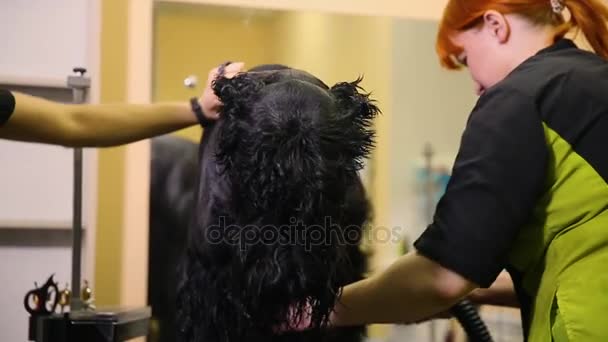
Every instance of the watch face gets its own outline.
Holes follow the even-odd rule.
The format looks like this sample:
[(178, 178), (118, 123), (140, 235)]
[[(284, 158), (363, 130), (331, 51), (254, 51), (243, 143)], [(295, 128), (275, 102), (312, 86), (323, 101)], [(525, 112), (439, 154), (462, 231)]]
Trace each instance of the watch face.
[(13, 114), (15, 106), (15, 99), (11, 92), (7, 90), (0, 89), (0, 126), (7, 122), (11, 115)]

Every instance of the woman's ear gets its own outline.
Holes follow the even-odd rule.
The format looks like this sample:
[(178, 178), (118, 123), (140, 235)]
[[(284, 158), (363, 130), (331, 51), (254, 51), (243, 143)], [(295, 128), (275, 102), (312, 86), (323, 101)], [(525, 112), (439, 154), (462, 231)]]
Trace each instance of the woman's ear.
[(484, 13), (483, 17), (484, 27), (491, 36), (496, 39), (499, 44), (503, 44), (507, 42), (509, 38), (510, 32), (510, 28), (509, 23), (506, 17), (501, 13), (497, 11), (493, 10), (489, 10)]

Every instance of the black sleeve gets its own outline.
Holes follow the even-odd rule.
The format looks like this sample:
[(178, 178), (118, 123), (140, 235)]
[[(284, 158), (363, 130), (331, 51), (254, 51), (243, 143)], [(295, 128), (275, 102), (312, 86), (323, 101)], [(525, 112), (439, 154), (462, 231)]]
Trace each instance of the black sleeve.
[(505, 266), (509, 250), (519, 230), (527, 221), (544, 187), (548, 149), (545, 141), (543, 125), (535, 105), (533, 98), (514, 89), (497, 89), (489, 91), (480, 98), (467, 123), (446, 192), (439, 202), (432, 223), (415, 243), (418, 252), (482, 287), (489, 287)]
[(13, 113), (15, 108), (15, 99), (12, 93), (6, 90), (0, 89), (0, 126), (4, 125), (8, 120)]

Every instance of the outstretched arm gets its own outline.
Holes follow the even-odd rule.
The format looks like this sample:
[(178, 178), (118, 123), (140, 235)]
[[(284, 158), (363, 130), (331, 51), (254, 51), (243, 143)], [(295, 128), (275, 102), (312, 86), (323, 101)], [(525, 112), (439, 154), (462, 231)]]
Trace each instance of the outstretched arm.
[[(196, 124), (197, 120), (188, 102), (177, 103), (80, 105), (62, 104), (19, 93), (13, 93), (15, 105), (12, 114), (6, 123), (0, 127), (0, 138), (15, 140), (72, 146), (85, 146), (98, 147), (119, 145), (129, 143), (178, 130)], [(218, 69), (211, 70), (209, 75), (208, 86), (201, 100), (205, 116), (210, 119), (216, 118), (220, 103), (209, 89), (212, 81), (217, 77)], [(225, 68), (225, 77), (231, 77), (243, 68), (243, 63), (234, 63)]]
[(478, 286), (464, 278), (419, 254), (414, 252), (400, 258), (384, 272), (345, 287), (339, 303), (331, 319), (332, 326), (347, 326), (365, 324), (388, 323), (411, 323), (422, 320), (435, 314), (446, 310), (473, 291)]
[(19, 93), (13, 93), (15, 100), (15, 108), (14, 112), (6, 124), (0, 128), (0, 138), (15, 140), (72, 146), (110, 146), (128, 143), (177, 130), (196, 124), (196, 117), (191, 111), (187, 102), (181, 103), (170, 103), (147, 105), (110, 104), (106, 105), (72, 105), (58, 103)]

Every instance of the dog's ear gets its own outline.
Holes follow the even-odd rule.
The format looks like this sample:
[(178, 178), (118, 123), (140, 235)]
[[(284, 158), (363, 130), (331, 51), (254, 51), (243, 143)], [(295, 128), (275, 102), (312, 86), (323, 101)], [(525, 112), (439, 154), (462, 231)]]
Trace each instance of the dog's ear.
[(251, 112), (252, 108), (259, 96), (260, 92), (264, 87), (264, 82), (260, 78), (248, 73), (242, 73), (230, 78), (220, 77), (213, 82), (212, 87), (216, 95), (219, 98), (223, 105), (220, 111), (220, 119), (225, 127), (219, 132), (219, 138), (218, 149), (223, 156), (219, 163), (223, 169), (228, 169), (232, 168), (236, 158), (237, 151), (240, 147), (240, 142), (250, 129), (252, 122)]
[(221, 77), (215, 80), (212, 85), (214, 92), (223, 104), (223, 108), (228, 108), (230, 109), (229, 113), (221, 112), (221, 115), (236, 115), (236, 118), (241, 118), (247, 114), (249, 108), (247, 108), (249, 104), (253, 103), (256, 97), (264, 86), (264, 82), (257, 77), (255, 77), (250, 74), (242, 73), (230, 78)]
[(355, 82), (344, 82), (338, 83), (331, 88), (330, 92), (334, 97), (336, 105), (336, 113), (331, 125), (328, 125), (325, 137), (330, 138), (341, 146), (336, 147), (336, 151), (341, 151), (340, 160), (347, 166), (355, 171), (360, 170), (363, 166), (364, 160), (368, 157), (375, 144), (375, 132), (373, 128), (373, 119), (381, 112), (379, 108), (370, 97), (360, 85), (362, 78), (358, 78)]

